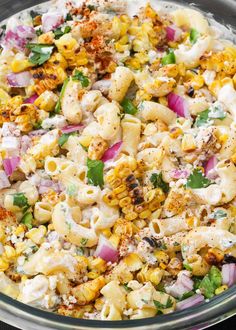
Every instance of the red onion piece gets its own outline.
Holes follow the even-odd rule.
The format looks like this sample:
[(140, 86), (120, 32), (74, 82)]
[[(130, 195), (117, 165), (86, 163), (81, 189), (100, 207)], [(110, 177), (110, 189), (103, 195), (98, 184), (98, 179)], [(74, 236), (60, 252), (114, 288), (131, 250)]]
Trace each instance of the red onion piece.
[(10, 187), (11, 185), (5, 172), (4, 171), (0, 171), (0, 190), (6, 188)]
[(28, 98), (24, 100), (24, 104), (33, 104), (38, 97), (38, 96), (39, 95), (35, 94), (33, 95)]
[(28, 135), (24, 135), (21, 137), (20, 146), (20, 154), (23, 155), (24, 155), (31, 146), (32, 145), (32, 141), (30, 137)]
[(116, 262), (118, 258), (119, 255), (117, 249), (111, 244), (109, 240), (107, 240), (104, 236), (100, 235), (98, 245), (94, 254), (94, 255), (99, 257), (108, 262)]
[(30, 72), (28, 71), (23, 71), (25, 72), (15, 73), (11, 73), (7, 75), (7, 80), (9, 85), (13, 87), (26, 87), (30, 85), (31, 83), (32, 76)]
[(183, 294), (193, 290), (194, 283), (191, 278), (184, 273), (180, 273), (178, 277), (176, 282), (172, 285), (168, 287), (166, 287), (166, 292), (171, 295), (177, 298), (180, 298), (184, 295)]
[(229, 287), (233, 286), (236, 282), (236, 264), (232, 263), (228, 264), (224, 264), (222, 267), (222, 282), (223, 284), (228, 286)]
[(212, 156), (206, 163), (204, 166), (205, 172), (205, 176), (209, 179), (215, 179), (217, 176), (217, 172), (216, 174), (215, 168), (217, 164), (217, 160), (216, 156)]
[(170, 41), (175, 41), (179, 40), (180, 37), (182, 33), (182, 30), (176, 26), (175, 25), (171, 25), (166, 28), (166, 32), (167, 40)]
[(101, 160), (104, 162), (105, 162), (112, 159), (116, 158), (116, 157), (119, 153), (123, 142), (122, 141), (115, 143), (115, 144), (105, 151), (105, 152)]
[(18, 49), (22, 50), (26, 47), (25, 46), (29, 40), (34, 38), (36, 35), (34, 28), (30, 26), (21, 25), (16, 27), (15, 27), (13, 31), (12, 30), (8, 30), (6, 33), (3, 43), (5, 46), (10, 47), (18, 48)]
[(10, 176), (15, 170), (19, 164), (20, 162), (20, 157), (12, 157), (10, 158), (6, 158), (3, 160), (3, 164), (4, 170), (7, 176)]
[(175, 169), (176, 170), (172, 170), (170, 174), (172, 178), (177, 179), (183, 179), (187, 178), (190, 174), (191, 173), (187, 170), (183, 170)]
[(64, 21), (63, 17), (61, 14), (57, 13), (46, 13), (42, 15), (42, 28), (43, 32), (48, 32), (56, 28), (61, 25)]
[(188, 108), (187, 102), (183, 97), (173, 93), (170, 93), (167, 98), (168, 100), (168, 107), (179, 116), (182, 117), (186, 118), (190, 118), (190, 114)]
[(49, 131), (42, 129), (37, 129), (39, 130), (35, 130), (28, 133), (28, 134), (30, 137), (37, 136), (41, 136), (47, 133)]
[(39, 194), (42, 194), (46, 193), (50, 190), (52, 190), (58, 193), (60, 193), (62, 190), (60, 184), (49, 179), (41, 179), (39, 184), (38, 185), (38, 190)]
[(200, 303), (204, 301), (205, 300), (203, 295), (199, 294), (196, 294), (184, 300), (179, 302), (176, 304), (176, 308), (177, 310), (181, 310), (195, 306)]
[(63, 134), (75, 132), (79, 130), (85, 126), (82, 124), (78, 124), (76, 125), (68, 125), (62, 128), (61, 131)]

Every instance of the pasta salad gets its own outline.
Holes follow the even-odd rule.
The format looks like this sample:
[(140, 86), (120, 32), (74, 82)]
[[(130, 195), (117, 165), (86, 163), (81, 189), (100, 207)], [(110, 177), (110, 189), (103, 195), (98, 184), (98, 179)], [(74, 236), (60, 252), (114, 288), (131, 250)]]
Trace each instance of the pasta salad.
[(199, 12), (191, 8), (166, 9), (155, 1), (88, 0), (84, 1), (54, 1), (12, 17), (1, 28), (0, 87), (0, 292), (29, 305), (71, 317), (102, 320), (122, 320), (152, 317), (189, 308), (209, 300), (236, 284), (236, 47)]

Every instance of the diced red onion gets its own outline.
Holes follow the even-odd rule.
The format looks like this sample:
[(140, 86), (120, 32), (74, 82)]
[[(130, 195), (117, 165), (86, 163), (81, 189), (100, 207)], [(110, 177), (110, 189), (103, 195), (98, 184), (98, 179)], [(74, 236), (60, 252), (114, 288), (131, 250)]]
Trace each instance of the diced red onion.
[(46, 13), (42, 15), (42, 28), (43, 32), (47, 32), (51, 31), (61, 25), (64, 21), (63, 17), (61, 14), (57, 13)]
[(186, 118), (190, 118), (190, 114), (188, 109), (188, 105), (187, 102), (183, 97), (173, 93), (170, 93), (167, 98), (168, 100), (168, 107), (179, 116), (182, 117)]
[(37, 129), (39, 130), (35, 130), (28, 133), (28, 134), (30, 137), (37, 136), (41, 136), (47, 133), (49, 131), (42, 129)]
[(6, 188), (10, 187), (11, 185), (5, 172), (4, 171), (0, 171), (0, 190)]
[(116, 143), (115, 144), (105, 151), (101, 160), (104, 162), (105, 162), (112, 159), (116, 158), (116, 157), (119, 153), (123, 142), (121, 141)]
[(38, 96), (39, 95), (35, 94), (33, 95), (28, 98), (24, 100), (24, 104), (33, 104), (38, 97)]
[(204, 166), (205, 174), (205, 176), (209, 179), (214, 179), (218, 176), (217, 175), (215, 168), (217, 164), (217, 160), (216, 156), (212, 156), (206, 163)]
[(181, 301), (176, 304), (176, 308), (177, 310), (181, 310), (189, 308), (197, 305), (205, 300), (203, 295), (199, 294), (196, 294), (192, 296), (182, 301)]
[(117, 249), (116, 250), (113, 246), (104, 236), (100, 235), (98, 245), (94, 255), (99, 257), (108, 262), (116, 262), (118, 258), (119, 255)]
[(222, 283), (227, 286), (230, 287), (236, 283), (236, 264), (232, 263), (228, 264), (224, 264), (222, 267)]
[(18, 48), (18, 49), (22, 50), (26, 47), (25, 46), (29, 40), (34, 38), (36, 35), (34, 28), (30, 26), (21, 25), (16, 27), (15, 26), (14, 30), (8, 30), (6, 33), (3, 43), (5, 46), (10, 47)]
[(4, 137), (12, 137), (10, 136), (16, 137), (20, 137), (21, 133), (19, 129), (17, 127), (15, 123), (11, 122), (4, 122), (1, 131), (1, 136)]
[(7, 176), (10, 176), (15, 170), (19, 164), (20, 162), (20, 157), (12, 157), (10, 158), (6, 158), (3, 160), (3, 164), (4, 170)]
[(166, 29), (167, 40), (170, 41), (178, 41), (182, 33), (182, 30), (176, 26), (174, 25), (170, 25), (172, 26), (168, 26)]
[(23, 71), (25, 72), (15, 73), (11, 73), (7, 75), (7, 80), (9, 85), (13, 87), (26, 87), (30, 85), (31, 83), (32, 76), (30, 72), (28, 71)]
[(79, 130), (85, 126), (82, 124), (78, 124), (76, 125), (68, 125), (62, 128), (61, 131), (63, 134), (66, 133), (70, 133), (75, 132)]
[(31, 146), (32, 142), (31, 138), (27, 135), (23, 135), (21, 138), (20, 145), (20, 154), (24, 155)]
[(177, 179), (183, 179), (187, 178), (190, 174), (191, 173), (187, 170), (183, 170), (175, 169), (176, 170), (172, 170), (170, 174), (172, 178)]
[(183, 296), (183, 294), (193, 290), (194, 283), (193, 282), (191, 278), (184, 273), (180, 273), (176, 282), (172, 285), (168, 287), (166, 287), (166, 292), (171, 295), (177, 298), (179, 298)]
[(59, 185), (60, 184), (49, 179), (41, 179), (39, 184), (38, 186), (38, 190), (39, 194), (43, 194), (49, 192), (47, 191), (52, 190), (58, 193), (59, 193), (63, 190), (60, 188), (63, 188)]

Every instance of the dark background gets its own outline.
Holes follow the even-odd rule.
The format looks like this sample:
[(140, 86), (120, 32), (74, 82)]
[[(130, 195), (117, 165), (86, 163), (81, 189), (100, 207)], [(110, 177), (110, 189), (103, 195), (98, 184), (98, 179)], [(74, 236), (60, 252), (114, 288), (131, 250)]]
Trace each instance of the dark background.
[[(202, 9), (209, 10), (209, 2), (211, 5), (211, 11), (214, 12), (216, 19), (222, 20), (223, 17), (227, 23), (231, 24), (236, 25), (236, 19), (235, 10), (232, 10), (231, 6), (229, 5), (227, 1), (217, 0), (187, 0), (187, 2), (192, 3), (199, 3)], [(44, 1), (36, 0), (0, 0), (0, 20), (5, 18), (11, 15), (16, 12)], [(215, 330), (236, 330), (236, 316), (208, 329)], [(12, 327), (0, 322), (0, 330), (17, 330), (16, 328)], [(174, 0), (177, 2), (181, 2), (180, 0)], [(223, 8), (222, 3), (224, 3)], [(236, 0), (233, 1), (236, 3)]]

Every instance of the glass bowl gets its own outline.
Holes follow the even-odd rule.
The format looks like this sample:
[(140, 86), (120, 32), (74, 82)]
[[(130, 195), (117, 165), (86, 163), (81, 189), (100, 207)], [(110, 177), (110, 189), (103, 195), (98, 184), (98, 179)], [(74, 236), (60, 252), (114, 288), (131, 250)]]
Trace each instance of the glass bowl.
[[(151, 330), (170, 330), (168, 329), (178, 330), (193, 329), (191, 330), (203, 329), (222, 321), (236, 314), (236, 290), (235, 286), (220, 295), (213, 298), (209, 301), (192, 308), (166, 315), (161, 315), (157, 317), (137, 320), (117, 321), (102, 321), (78, 319), (59, 315), (45, 311), (26, 305), (0, 293), (0, 319), (9, 324), (25, 330), (71, 330), (110, 329), (128, 329)], [(210, 17), (232, 29), (231, 39), (236, 42), (235, 35), (232, 34), (236, 27), (236, 0), (201, 0), (195, 1), (193, 6), (192, 0), (177, 0), (177, 5), (190, 5), (203, 11)], [(4, 20), (15, 13), (43, 2), (36, 0), (13, 0), (9, 2), (8, 0), (0, 0), (0, 21)], [(163, 4), (169, 4), (174, 2), (166, 0)], [(128, 0), (134, 2), (135, 6), (135, 0)], [(162, 2), (160, 0), (155, 1)]]

